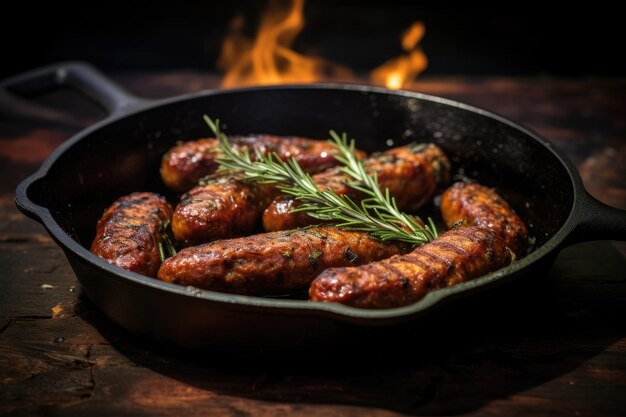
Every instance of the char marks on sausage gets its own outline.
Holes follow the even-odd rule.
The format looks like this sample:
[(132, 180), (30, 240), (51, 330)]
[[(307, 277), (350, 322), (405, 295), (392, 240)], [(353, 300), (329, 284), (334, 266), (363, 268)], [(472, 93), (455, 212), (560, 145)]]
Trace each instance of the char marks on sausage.
[(148, 192), (137, 192), (120, 198), (113, 203), (105, 212), (97, 224), (96, 236), (91, 246), (91, 251), (110, 263), (127, 270), (150, 276), (155, 277), (160, 266), (159, 247), (163, 224), (172, 217), (172, 209), (163, 196)]
[(406, 245), (393, 243), (385, 243), (375, 240), (365, 233), (330, 227), (320, 227), (259, 234), (235, 239), (222, 240), (181, 250), (177, 255), (166, 260), (159, 270), (158, 277), (164, 281), (207, 289), (232, 293), (257, 295), (286, 293), (306, 290), (314, 277), (326, 268), (350, 265), (357, 265), (382, 259), (406, 251)]
[(276, 189), (271, 185), (263, 185), (244, 181), (242, 173), (220, 172), (207, 177), (197, 186), (183, 195), (175, 210), (172, 220), (172, 231), (176, 240), (186, 246), (207, 243), (214, 240), (235, 237), (250, 233), (260, 221), (264, 209), (277, 194)]
[(492, 189), (476, 184), (457, 183), (447, 189), (442, 196), (441, 208), (444, 219), (453, 229), (409, 253), (359, 267), (333, 268), (325, 271), (313, 281), (309, 294), (311, 301), (337, 302), (361, 308), (387, 308), (403, 306), (417, 301), (432, 289), (442, 288), (473, 279), (508, 265), (525, 251), (528, 238), (526, 226), (505, 200)]
[[(427, 202), (442, 185), (448, 183), (450, 172), (450, 165), (446, 156), (440, 148), (433, 144), (413, 144), (395, 148), (372, 156), (364, 160), (365, 171), (371, 175), (376, 174), (381, 189), (389, 189), (390, 195), (394, 197), (400, 210), (409, 211), (414, 211)], [(272, 231), (283, 230), (315, 224), (319, 224), (319, 221), (303, 213), (289, 213), (300, 204), (289, 197), (278, 196), (263, 213), (263, 226), (266, 231)], [(336, 167), (312, 176), (313, 180), (320, 189), (329, 189), (340, 195), (346, 195), (357, 201), (361, 198), (360, 194), (349, 185), (352, 181), (350, 177), (343, 173)]]
[[(186, 142), (172, 148), (164, 155), (161, 165), (161, 176), (165, 185), (176, 191), (183, 192), (188, 190), (195, 186), (201, 178), (213, 173), (217, 170), (218, 165), (215, 159), (219, 156), (219, 141), (214, 138), (204, 138)], [(334, 157), (336, 150), (331, 144), (326, 141), (317, 140), (294, 136), (278, 136), (262, 134), (244, 136), (233, 136), (228, 138), (235, 149), (248, 149), (253, 156), (252, 148), (256, 147), (263, 153), (276, 153), (283, 161), (294, 157), (306, 172), (313, 174), (334, 166), (337, 162)], [(358, 156), (363, 157), (364, 155), (361, 151), (357, 151)]]
[(528, 245), (528, 232), (524, 223), (507, 202), (492, 189), (476, 183), (457, 182), (446, 190), (442, 195), (441, 204), (442, 217), (449, 228), (455, 225), (474, 225), (489, 228), (505, 241), (506, 245), (514, 252), (517, 257), (521, 257), (525, 252)]
[(380, 261), (357, 267), (332, 268), (321, 273), (312, 283), (309, 293), (310, 300), (315, 301), (337, 302), (359, 308), (391, 308), (410, 304), (420, 299), (430, 290), (446, 287), (475, 278), (508, 265), (512, 260), (512, 255), (502, 240), (491, 230), (479, 227), (463, 227), (448, 231), (435, 240), (420, 247), (405, 255), (399, 255)]

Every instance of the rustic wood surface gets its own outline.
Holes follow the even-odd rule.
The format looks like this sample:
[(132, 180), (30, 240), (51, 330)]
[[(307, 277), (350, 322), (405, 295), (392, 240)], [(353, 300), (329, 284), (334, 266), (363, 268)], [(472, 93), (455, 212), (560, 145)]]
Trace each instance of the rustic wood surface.
[[(20, 180), (34, 171), (51, 151), (74, 132), (96, 120), (101, 114), (72, 96), (60, 94), (39, 98), (41, 104), (71, 108), (74, 115), (57, 122), (26, 120), (0, 115), (0, 415), (118, 416), (169, 415), (269, 416), (288, 415), (338, 416), (452, 415), (619, 416), (626, 415), (626, 251), (622, 243), (604, 241), (579, 244), (562, 251), (549, 274), (514, 286), (498, 299), (467, 308), (472, 320), (451, 320), (437, 333), (430, 332), (420, 341), (420, 329), (415, 329), (414, 344), (394, 347), (398, 355), (360, 356), (350, 352), (323, 352), (344, 359), (332, 361), (240, 361), (225, 354), (194, 355), (165, 349), (136, 338), (111, 323), (81, 293), (80, 286), (63, 255), (41, 226), (20, 214), (13, 205), (13, 190)], [(553, 141), (575, 162), (590, 192), (604, 202), (626, 210), (626, 81), (621, 79), (473, 78), (422, 79), (415, 89), (463, 101), (497, 112), (527, 125)], [(190, 71), (164, 74), (134, 74), (117, 76), (121, 84), (141, 96), (160, 97), (216, 86), (216, 78)]]

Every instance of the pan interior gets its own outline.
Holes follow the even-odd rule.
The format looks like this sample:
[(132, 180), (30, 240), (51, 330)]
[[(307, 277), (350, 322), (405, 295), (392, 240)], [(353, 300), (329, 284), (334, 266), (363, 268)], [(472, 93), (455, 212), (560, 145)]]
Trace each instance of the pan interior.
[(526, 222), (535, 241), (534, 248), (543, 244), (561, 228), (570, 213), (574, 194), (571, 180), (563, 164), (545, 145), (522, 130), (484, 114), (413, 94), (384, 92), (379, 90), (291, 87), (223, 92), (171, 101), (120, 119), (93, 131), (67, 148), (51, 166), (47, 176), (32, 187), (29, 197), (36, 203), (49, 208), (56, 222), (81, 245), (88, 248), (94, 236), (96, 223), (105, 208), (122, 195), (136, 191), (153, 191), (165, 194), (175, 203), (176, 196), (165, 189), (160, 180), (159, 167), (162, 155), (178, 142), (211, 135), (202, 118), (203, 113), (221, 119), (228, 134), (268, 133), (280, 135), (297, 135), (327, 139), (329, 129), (347, 133), (357, 140), (357, 146), (369, 152), (382, 150), (414, 141), (436, 143), (444, 149), (451, 159), (455, 176), (471, 178), (496, 188), (513, 206)]

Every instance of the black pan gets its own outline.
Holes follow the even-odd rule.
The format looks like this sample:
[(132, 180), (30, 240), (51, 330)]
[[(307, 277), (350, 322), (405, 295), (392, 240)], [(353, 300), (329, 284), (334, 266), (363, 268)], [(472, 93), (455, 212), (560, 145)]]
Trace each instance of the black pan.
[[(626, 212), (602, 204), (588, 195), (575, 168), (553, 145), (536, 134), (497, 115), (461, 103), (418, 93), (355, 85), (296, 85), (208, 91), (152, 102), (132, 96), (91, 67), (80, 63), (65, 63), (37, 70), (4, 82), (2, 89), (25, 96), (56, 87), (73, 87), (93, 99), (110, 113), (107, 118), (75, 135), (57, 149), (34, 174), (23, 181), (16, 190), (16, 204), (23, 213), (41, 223), (65, 253), (87, 296), (114, 322), (136, 334), (183, 347), (218, 347), (276, 345), (289, 346), (342, 337), (347, 329), (389, 326), (415, 321), (426, 313), (437, 312), (440, 305), (453, 305), (462, 296), (474, 295), (519, 277), (527, 278), (546, 271), (561, 248), (576, 241), (600, 239), (623, 239), (626, 235)], [(432, 292), (415, 304), (396, 309), (370, 310), (299, 300), (230, 295), (169, 284), (120, 269), (91, 254), (88, 249), (95, 232), (96, 223), (104, 208), (121, 195), (139, 190), (166, 193), (157, 172), (162, 154), (178, 141), (210, 135), (201, 115), (206, 114), (224, 120), (228, 134), (266, 133), (326, 138), (329, 129), (348, 132), (363, 150), (374, 151), (416, 140), (439, 143), (452, 159), (454, 172), (498, 188), (525, 220), (535, 241), (533, 252), (508, 267), (475, 280)]]

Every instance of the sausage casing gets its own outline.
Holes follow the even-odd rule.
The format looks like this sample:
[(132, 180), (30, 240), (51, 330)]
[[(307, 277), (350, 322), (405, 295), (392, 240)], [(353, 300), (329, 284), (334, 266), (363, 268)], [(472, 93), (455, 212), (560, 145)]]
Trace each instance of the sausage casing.
[[(172, 148), (164, 155), (161, 165), (161, 176), (165, 185), (176, 191), (183, 192), (190, 189), (197, 184), (200, 179), (215, 172), (219, 166), (215, 160), (219, 155), (219, 141), (214, 138), (203, 138), (186, 142)], [(282, 159), (295, 158), (306, 172), (313, 174), (334, 166), (337, 162), (334, 157), (336, 150), (330, 142), (293, 136), (279, 136), (259, 134), (247, 136), (233, 136), (228, 138), (235, 149), (257, 147), (262, 153), (274, 152)], [(362, 152), (358, 151), (359, 155), (363, 156)]]
[(476, 183), (470, 183), (456, 182), (443, 193), (441, 201), (441, 210), (442, 216), (448, 227), (461, 224), (481, 226), (492, 230), (505, 241), (506, 245), (519, 257), (523, 255), (528, 245), (528, 232), (524, 223), (507, 202), (492, 189)]
[(417, 248), (410, 253), (356, 267), (332, 268), (323, 272), (312, 282), (309, 293), (310, 300), (315, 301), (337, 302), (361, 308), (387, 308), (403, 306), (419, 300), (430, 290), (446, 287), (478, 277), (508, 265), (514, 258), (503, 241), (492, 231), (486, 228), (473, 226), (453, 229), (443, 234), (433, 241)]
[[(399, 210), (413, 211), (419, 208), (434, 195), (435, 191), (449, 180), (450, 164), (447, 157), (439, 147), (433, 144), (412, 144), (406, 146), (398, 147), (370, 157), (364, 160), (365, 171), (369, 174), (376, 174), (381, 189), (388, 188), (391, 195), (395, 197)], [(318, 223), (319, 221), (303, 213), (289, 213), (300, 203), (284, 196), (278, 196), (266, 209), (263, 214), (263, 226), (266, 231), (276, 231)], [(351, 179), (336, 168), (332, 168), (311, 177), (320, 189), (330, 189), (340, 195), (347, 195), (358, 201), (360, 194), (349, 186)]]
[(264, 209), (277, 194), (276, 189), (270, 185), (264, 185), (243, 181), (243, 174), (226, 172), (214, 174), (203, 179), (201, 183), (183, 195), (175, 210), (172, 220), (172, 231), (175, 239), (186, 246), (210, 242), (214, 240), (240, 236), (251, 232), (258, 224)]
[(208, 244), (183, 249), (175, 256), (166, 260), (159, 270), (158, 278), (164, 281), (213, 290), (232, 293), (258, 295), (284, 293), (306, 290), (314, 277), (326, 268), (349, 265), (357, 265), (385, 258), (406, 251), (406, 245), (379, 242), (363, 232), (357, 232), (331, 227), (320, 227), (259, 234), (241, 238), (216, 241)]
[(159, 246), (163, 224), (172, 217), (172, 208), (165, 198), (156, 194), (147, 192), (137, 192), (120, 198), (113, 203), (105, 212), (97, 224), (96, 236), (91, 246), (91, 251), (110, 263), (127, 270), (150, 276), (155, 277), (160, 265)]

